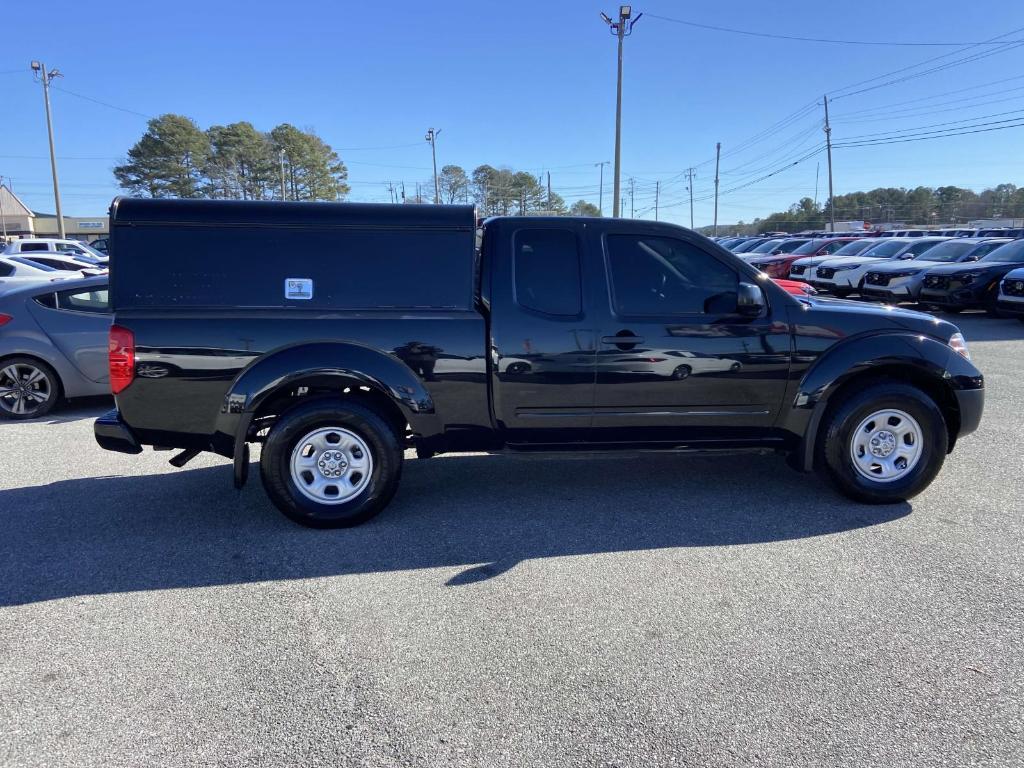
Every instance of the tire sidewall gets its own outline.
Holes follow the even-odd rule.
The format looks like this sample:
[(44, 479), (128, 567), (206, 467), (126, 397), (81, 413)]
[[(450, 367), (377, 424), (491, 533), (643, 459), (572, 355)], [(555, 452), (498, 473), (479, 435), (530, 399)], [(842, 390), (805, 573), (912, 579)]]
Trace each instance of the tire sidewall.
[[(321, 400), (298, 406), (281, 415), (263, 447), (260, 465), (263, 484), (272, 501), (289, 518), (305, 526), (323, 528), (346, 527), (358, 524), (374, 516), (388, 504), (397, 489), (402, 467), (403, 452), (394, 433), (383, 419), (370, 409), (358, 404), (332, 400)], [(300, 440), (311, 432), (324, 427), (341, 428), (355, 433), (365, 442), (371, 453), (373, 468), (368, 486), (355, 498), (341, 504), (320, 504), (307, 497), (299, 490), (291, 476), (290, 465), (292, 453)]]
[[(823, 459), (832, 480), (844, 494), (857, 500), (872, 503), (898, 503), (914, 496), (928, 486), (935, 478), (943, 465), (948, 445), (948, 433), (942, 413), (933, 400), (915, 387), (895, 382), (875, 384), (849, 397), (834, 410), (827, 424), (823, 442)], [(904, 477), (890, 482), (877, 482), (864, 477), (855, 468), (850, 450), (853, 432), (863, 420), (873, 413), (886, 408), (901, 410), (914, 418), (923, 430), (922, 454), (916, 466)]]

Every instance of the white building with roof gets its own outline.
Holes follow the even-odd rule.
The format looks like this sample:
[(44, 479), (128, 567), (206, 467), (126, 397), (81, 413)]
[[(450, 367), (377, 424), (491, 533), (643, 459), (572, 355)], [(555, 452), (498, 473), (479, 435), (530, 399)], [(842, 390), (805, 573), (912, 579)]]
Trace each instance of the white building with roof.
[[(53, 214), (34, 212), (6, 185), (0, 185), (0, 238), (6, 240), (28, 237), (59, 237), (57, 217)], [(105, 215), (92, 217), (64, 217), (65, 230), (67, 238), (88, 242), (102, 236), (109, 234), (109, 217)]]

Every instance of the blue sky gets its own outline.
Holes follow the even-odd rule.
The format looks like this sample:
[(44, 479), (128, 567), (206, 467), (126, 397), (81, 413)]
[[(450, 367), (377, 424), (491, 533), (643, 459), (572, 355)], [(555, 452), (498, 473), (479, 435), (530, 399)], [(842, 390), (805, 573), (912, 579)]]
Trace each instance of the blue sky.
[[(613, 13), (618, 6), (593, 0), (360, 4), (343, 2), (269, 3), (176, 2), (173, 6), (112, 0), (102, 3), (49, 2), (45, 13), (25, 2), (4, 9), (5, 42), (0, 57), (0, 175), (12, 178), (15, 192), (36, 210), (53, 211), (41, 89), (32, 79), (28, 61), (39, 58), (65, 74), (52, 98), (65, 212), (82, 216), (102, 213), (117, 190), (110, 170), (145, 130), (145, 116), (177, 111), (205, 127), (245, 119), (266, 130), (283, 121), (314, 129), (338, 150), (350, 170), (351, 200), (387, 201), (387, 181), (413, 186), (430, 179), (430, 154), (422, 135), (430, 125), (440, 129), (437, 161), (472, 168), (481, 163), (552, 173), (552, 186), (570, 202), (580, 198), (598, 202), (597, 162), (613, 159), (615, 42), (597, 13)], [(1024, 43), (1024, 8), (1010, 3), (907, 0), (830, 7), (820, 2), (695, 4), (654, 0), (633, 7), (645, 13), (625, 45), (623, 187), (634, 177), (636, 214), (653, 217), (654, 181), (662, 181), (661, 218), (689, 224), (685, 169), (695, 165), (695, 225), (711, 224), (715, 141), (722, 145), (722, 194), (718, 220), (725, 223), (769, 213), (813, 193), (820, 161), (819, 201), (828, 196), (824, 153), (758, 182), (759, 178), (810, 152), (821, 140), (821, 94), (849, 92), (851, 84), (959, 50), (955, 47), (854, 46), (754, 38), (671, 23), (655, 16), (764, 32), (845, 39), (972, 43), (1000, 35)], [(833, 101), (834, 140), (958, 121), (988, 122), (1024, 115), (1024, 45), (943, 71)], [(1007, 180), (1024, 186), (1024, 127), (927, 141), (835, 150), (835, 194), (878, 186), (957, 185), (980, 189)], [(793, 121), (744, 149), (744, 143), (795, 113)], [(987, 45), (938, 60), (935, 65), (987, 50)], [(605, 172), (605, 209), (610, 209), (611, 167)], [(69, 91), (122, 108), (114, 109), (72, 95)]]

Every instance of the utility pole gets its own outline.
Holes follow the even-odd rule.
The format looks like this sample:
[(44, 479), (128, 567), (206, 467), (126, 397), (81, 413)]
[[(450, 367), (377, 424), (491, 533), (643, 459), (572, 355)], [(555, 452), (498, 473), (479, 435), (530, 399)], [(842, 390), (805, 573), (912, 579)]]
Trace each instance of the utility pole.
[(599, 193), (599, 215), (603, 217), (603, 169), (605, 165), (609, 164), (609, 161), (602, 161), (594, 165), (600, 168)]
[(405, 192), (404, 181), (402, 181), (401, 183), (400, 181), (401, 195), (401, 202), (404, 204), (406, 201), (406, 196)]
[(549, 212), (552, 210), (552, 204), (551, 181), (551, 177), (550, 172), (547, 172), (547, 208)]
[(816, 165), (815, 189), (814, 200), (814, 204), (815, 208), (817, 207), (818, 195), (819, 184), (820, 164), (820, 160)]
[(3, 202), (4, 201), (3, 182), (3, 177), (0, 175), (0, 223), (2, 223), (2, 230), (3, 244), (7, 245), (7, 238), (6, 219)]
[(831, 130), (829, 118), (828, 103), (828, 98), (826, 93), (824, 96), (824, 108), (825, 120), (824, 131), (826, 136), (827, 154), (829, 194), (830, 223), (832, 232), (835, 233), (835, 217), (833, 191), (833, 177), (832, 162), (831, 139)]
[(395, 189), (393, 183), (388, 182), (387, 188), (388, 188), (390, 199), (390, 201), (393, 205), (395, 202)]
[(617, 22), (613, 22), (609, 16), (602, 12), (601, 17), (609, 27), (611, 33), (617, 37), (618, 58), (617, 70), (616, 115), (614, 166), (613, 201), (614, 209), (618, 214), (620, 210), (621, 143), (622, 70), (623, 64), (623, 41), (625, 37), (631, 34), (633, 27), (643, 14), (639, 14), (631, 21), (632, 10), (631, 5), (621, 5), (619, 11), (619, 17)]
[(50, 83), (53, 79), (64, 76), (56, 68), (48, 73), (44, 63), (37, 61), (31, 61), (31, 68), (43, 84), (44, 98), (49, 144), (53, 185), (59, 236), (62, 240), (66, 238), (59, 186), (54, 144), (54, 139), (49, 92)]
[(279, 156), (280, 179), (281, 199), (282, 201), (287, 200), (285, 174), (285, 153), (284, 149), (279, 149)]
[(440, 204), (440, 194), (436, 160), (436, 138), (442, 130), (440, 129), (436, 130), (430, 127), (427, 132), (425, 139), (431, 146), (432, 151), (433, 167), (434, 195), (434, 204)]
[(717, 236), (718, 232), (718, 206), (719, 184), (719, 169), (721, 144), (719, 141), (716, 145), (716, 156), (715, 177), (714, 184), (715, 190), (714, 207), (713, 236)]
[(631, 176), (629, 180), (630, 188), (629, 192), (630, 200), (630, 206), (631, 214), (630, 218), (635, 218), (634, 199), (634, 193), (635, 181)]
[(660, 187), (660, 180), (656, 182), (656, 190), (654, 211), (655, 213), (655, 221), (658, 221), (659, 211)]
[(695, 173), (695, 169), (691, 167), (687, 170), (688, 180), (688, 187), (690, 202), (690, 228), (692, 229), (694, 224), (693, 207), (693, 180)]

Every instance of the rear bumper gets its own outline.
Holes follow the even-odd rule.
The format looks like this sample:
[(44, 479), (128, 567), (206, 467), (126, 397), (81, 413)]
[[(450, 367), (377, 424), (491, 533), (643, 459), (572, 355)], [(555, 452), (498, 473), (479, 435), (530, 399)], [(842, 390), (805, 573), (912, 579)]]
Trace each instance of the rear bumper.
[(94, 424), (94, 436), (100, 447), (106, 450), (132, 454), (142, 453), (142, 448), (138, 440), (132, 431), (121, 419), (119, 411), (114, 409), (97, 418)]
[(966, 389), (957, 390), (956, 394), (960, 415), (960, 428), (958, 437), (962, 437), (977, 430), (980, 424), (984, 406), (984, 388)]

